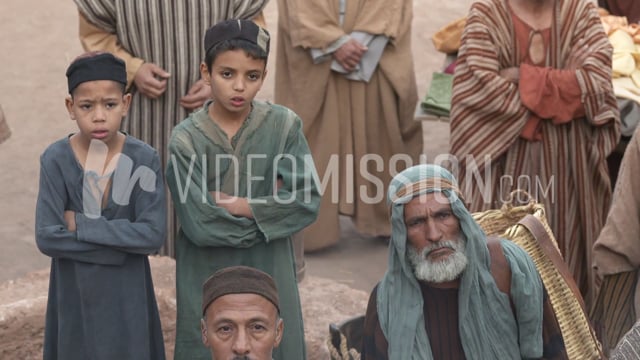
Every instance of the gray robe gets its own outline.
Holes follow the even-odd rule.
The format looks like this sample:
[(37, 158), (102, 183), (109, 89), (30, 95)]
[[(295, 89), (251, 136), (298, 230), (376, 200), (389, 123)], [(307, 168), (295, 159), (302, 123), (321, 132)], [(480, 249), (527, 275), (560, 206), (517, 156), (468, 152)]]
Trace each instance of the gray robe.
[[(120, 159), (114, 173), (112, 189), (109, 200), (100, 217), (93, 218), (83, 214), (83, 195), (84, 173), (71, 148), (68, 138), (62, 139), (49, 146), (41, 156), (40, 183), (36, 212), (36, 243), (41, 252), (52, 258), (43, 355), (43, 359), (84, 360), (90, 359), (119, 360), (161, 360), (165, 358), (162, 332), (147, 255), (157, 251), (165, 241), (165, 198), (161, 166), (157, 152), (149, 146), (134, 138), (127, 136), (122, 152), (131, 162)], [(68, 232), (63, 216), (65, 209), (76, 212), (77, 232)], [(136, 178), (141, 168), (155, 175), (155, 183), (145, 183)], [(127, 199), (117, 197), (121, 183), (116, 186), (118, 175), (125, 175)]]

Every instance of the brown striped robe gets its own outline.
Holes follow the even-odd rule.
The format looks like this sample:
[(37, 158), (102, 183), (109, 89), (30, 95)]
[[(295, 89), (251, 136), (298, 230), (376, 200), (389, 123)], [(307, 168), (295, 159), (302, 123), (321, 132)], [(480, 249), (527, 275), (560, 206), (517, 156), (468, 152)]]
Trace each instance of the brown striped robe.
[(562, 125), (553, 125), (549, 120), (542, 123), (542, 142), (529, 142), (519, 136), (530, 114), (522, 103), (517, 86), (499, 76), (500, 69), (519, 66), (522, 61), (513, 28), (512, 17), (505, 0), (479, 0), (472, 5), (464, 32), (454, 79), (451, 118), (451, 152), (458, 161), (453, 165), (471, 211), (481, 211), (499, 206), (515, 188), (525, 189), (545, 205), (548, 218), (561, 250), (586, 300), (590, 302), (594, 285), (594, 276), (591, 266), (591, 248), (604, 222), (611, 198), (611, 189), (605, 159), (615, 146), (619, 137), (619, 114), (611, 85), (611, 62), (612, 48), (601, 25), (596, 9), (591, 2), (575, 0), (556, 0), (546, 66), (562, 70), (569, 59), (571, 49), (578, 40), (584, 40), (592, 52), (576, 74), (581, 91), (586, 116)]
[[(133, 90), (133, 97), (130, 111), (122, 126), (123, 130), (158, 150), (163, 164), (168, 164), (167, 146), (172, 129), (179, 122), (187, 117), (187, 110), (180, 106), (179, 100), (200, 77), (199, 65), (204, 59), (203, 44), (204, 34), (207, 29), (222, 20), (239, 18), (250, 19), (259, 14), (266, 5), (269, 0), (220, 0), (212, 1), (190, 0), (74, 0), (80, 11), (92, 24), (109, 33), (116, 34), (119, 42), (123, 49), (135, 57), (159, 66), (171, 74), (165, 93), (157, 99), (150, 99)], [(173, 255), (173, 240), (175, 233), (174, 216), (168, 216), (168, 246), (164, 247), (166, 253)], [(173, 214), (172, 205), (168, 204), (170, 214)]]

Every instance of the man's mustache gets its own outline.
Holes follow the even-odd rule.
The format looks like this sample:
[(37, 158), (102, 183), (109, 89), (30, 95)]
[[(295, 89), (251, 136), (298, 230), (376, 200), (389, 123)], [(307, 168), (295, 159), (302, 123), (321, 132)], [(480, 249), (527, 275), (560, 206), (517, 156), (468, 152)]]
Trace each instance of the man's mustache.
[(428, 247), (423, 248), (423, 256), (426, 257), (432, 252), (440, 249), (447, 248), (456, 251), (456, 247), (454, 245), (451, 241), (444, 241), (437, 243)]

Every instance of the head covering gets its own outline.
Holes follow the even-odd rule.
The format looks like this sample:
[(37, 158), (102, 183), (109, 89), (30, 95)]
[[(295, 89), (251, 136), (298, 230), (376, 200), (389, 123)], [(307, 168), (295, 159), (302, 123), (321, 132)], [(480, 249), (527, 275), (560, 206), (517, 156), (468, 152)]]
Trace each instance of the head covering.
[(208, 306), (219, 297), (230, 294), (244, 294), (249, 293), (259, 295), (273, 303), (279, 313), (279, 300), (278, 293), (275, 282), (271, 276), (264, 272), (247, 266), (234, 266), (221, 269), (216, 272), (204, 282), (203, 287), (202, 314), (204, 315)]
[(416, 196), (424, 193), (441, 192), (449, 200), (453, 213), (457, 217), (466, 240), (465, 253), (468, 259), (468, 264), (461, 277), (458, 298), (459, 322), (458, 326), (464, 351), (468, 358), (491, 359), (537, 358), (542, 356), (542, 284), (532, 261), (520, 247), (508, 241), (502, 241), (503, 250), (512, 270), (511, 296), (516, 310), (517, 324), (510, 306), (508, 296), (499, 291), (490, 272), (490, 257), (486, 242), (486, 236), (463, 204), (455, 178), (444, 168), (433, 165), (418, 165), (405, 170), (394, 177), (389, 187), (388, 199), (391, 210), (392, 233), (389, 252), (388, 269), (378, 287), (377, 296), (377, 309), (381, 328), (389, 344), (388, 355), (390, 359), (412, 359), (429, 360), (433, 359), (424, 324), (423, 300), (419, 284), (406, 255), (407, 232), (404, 221), (404, 206)]
[(70, 95), (76, 87), (83, 82), (99, 80), (110, 80), (118, 82), (126, 86), (127, 82), (126, 73), (126, 67), (124, 61), (116, 57), (110, 53), (99, 53), (95, 54), (87, 54), (79, 57), (71, 63), (66, 72), (68, 80), (68, 90)]
[(206, 31), (204, 41), (204, 46), (205, 54), (212, 48), (220, 43), (229, 40), (238, 39), (247, 41), (255, 45), (268, 54), (269, 53), (270, 37), (269, 33), (263, 28), (259, 26), (252, 21), (248, 20), (241, 20), (227, 20), (219, 22)]

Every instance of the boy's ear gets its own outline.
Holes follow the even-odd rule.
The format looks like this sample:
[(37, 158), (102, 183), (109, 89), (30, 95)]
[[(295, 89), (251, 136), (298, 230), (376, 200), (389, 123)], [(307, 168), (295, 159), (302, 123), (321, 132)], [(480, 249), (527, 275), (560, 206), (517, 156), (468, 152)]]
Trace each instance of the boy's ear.
[(75, 114), (73, 111), (73, 99), (71, 95), (70, 95), (65, 98), (65, 106), (68, 112), (71, 119), (75, 121)]
[(208, 67), (206, 63), (205, 62), (201, 62), (200, 67), (201, 78), (204, 80), (207, 85), (210, 85), (211, 81), (211, 75), (208, 69)]
[(123, 117), (127, 115), (131, 103), (132, 95), (129, 93), (127, 93), (123, 95)]

